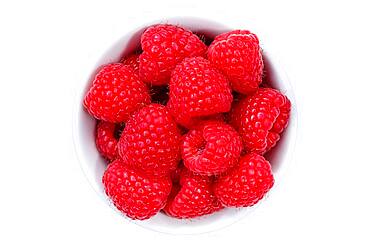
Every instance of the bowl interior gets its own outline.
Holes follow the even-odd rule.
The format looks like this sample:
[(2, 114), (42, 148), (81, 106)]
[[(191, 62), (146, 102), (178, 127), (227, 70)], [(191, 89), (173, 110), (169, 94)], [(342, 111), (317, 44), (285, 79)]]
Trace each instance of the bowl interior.
[[(95, 67), (91, 68), (92, 74), (88, 77), (85, 86), (79, 90), (73, 127), (76, 152), (82, 168), (87, 178), (91, 185), (98, 194), (117, 214), (121, 214), (110, 202), (106, 196), (101, 181), (102, 176), (106, 167), (106, 163), (98, 153), (95, 146), (95, 126), (96, 122), (83, 108), (82, 104), (84, 95), (90, 86), (95, 74), (99, 67), (107, 63), (116, 62), (122, 57), (138, 49), (138, 44), (140, 44), (140, 35), (147, 26), (158, 23), (166, 23), (177, 24), (188, 28), (194, 32), (205, 35), (207, 37), (211, 38), (220, 33), (234, 29), (213, 21), (196, 18), (172, 18), (152, 22), (129, 31), (119, 40), (106, 51), (97, 62)], [(265, 46), (262, 46), (265, 65), (265, 81), (275, 88), (279, 89), (291, 99), (293, 107), (289, 126), (283, 134), (281, 139), (276, 148), (266, 155), (272, 165), (276, 182), (274, 187), (270, 192), (276, 189), (279, 183), (284, 169), (290, 161), (293, 152), (296, 136), (296, 117), (294, 97), (292, 88), (285, 75), (278, 63)], [(249, 208), (228, 208), (211, 215), (189, 220), (180, 220), (169, 217), (161, 213), (150, 219), (145, 221), (133, 221), (122, 215), (122, 217), (139, 225), (155, 231), (176, 234), (194, 234), (208, 232), (222, 228), (231, 224), (239, 220), (259, 205)], [(268, 195), (266, 198), (262, 201), (268, 200)], [(259, 30), (253, 30), (258, 33)]]

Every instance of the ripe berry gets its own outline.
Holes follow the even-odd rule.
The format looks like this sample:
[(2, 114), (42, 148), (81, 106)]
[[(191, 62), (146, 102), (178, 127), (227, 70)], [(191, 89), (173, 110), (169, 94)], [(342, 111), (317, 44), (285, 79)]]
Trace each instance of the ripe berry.
[(180, 179), (180, 177), (181, 173), (184, 168), (182, 161), (176, 168), (177, 169), (173, 170), (170, 174), (170, 177), (173, 183), (173, 184), (178, 183), (179, 183)]
[(109, 165), (104, 174), (102, 180), (106, 193), (110, 198), (117, 209), (129, 217), (133, 219), (143, 220), (152, 217), (164, 207), (172, 185), (169, 177), (148, 177), (130, 168), (121, 160), (117, 159)]
[(191, 130), (184, 136), (182, 144), (182, 156), (185, 166), (192, 171), (202, 175), (216, 175), (225, 172), (237, 163), (242, 149), (242, 142), (238, 133), (230, 126), (220, 121), (206, 121), (201, 126), (196, 129)]
[(125, 65), (129, 66), (138, 76), (139, 74), (139, 54), (132, 54), (120, 60), (122, 61), (119, 61)]
[(277, 90), (269, 88), (260, 88), (252, 95), (244, 98), (234, 105), (230, 115), (230, 122), (238, 131), (242, 138), (246, 151), (251, 152), (264, 153), (273, 147), (280, 138), (280, 134), (287, 126), (289, 119), (291, 104), (288, 98)]
[(140, 67), (139, 72), (142, 80), (153, 85), (163, 85), (168, 83), (170, 78), (171, 73), (177, 64), (187, 57), (201, 56), (205, 56), (207, 47), (197, 36), (190, 31), (177, 26), (166, 24), (150, 26), (142, 35), (141, 40), (141, 44), (143, 52), (140, 56)]
[(99, 121), (96, 127), (96, 136), (95, 140), (97, 149), (102, 156), (107, 159), (111, 161), (112, 161), (116, 158), (117, 154), (117, 146), (118, 140), (115, 136), (116, 129), (117, 127), (115, 123), (111, 123), (103, 121)]
[(264, 197), (265, 194), (270, 190), (274, 183), (274, 179), (271, 171), (271, 167), (268, 161), (264, 157), (254, 153), (251, 153), (241, 158), (239, 162), (239, 166), (234, 168), (225, 174), (221, 175), (216, 181), (214, 185), (214, 192), (218, 199), (224, 206), (233, 207), (244, 207), (251, 206), (255, 204)]
[(165, 213), (170, 216), (177, 218), (191, 218), (198, 217), (203, 215), (210, 214), (221, 209), (222, 205), (218, 201), (212, 191), (211, 184), (211, 178), (198, 175), (196, 175), (184, 168), (181, 174), (180, 185), (181, 188), (176, 187), (171, 194), (164, 209)]
[(259, 45), (259, 41), (256, 35), (246, 30), (237, 30), (225, 33), (224, 33), (217, 36), (209, 47), (208, 52), (208, 58), (212, 64), (226, 75), (230, 82), (232, 89), (240, 93), (247, 94), (251, 93), (257, 90), (258, 86), (262, 82), (263, 63), (261, 50)]
[(139, 80), (138, 76), (128, 67), (120, 63), (115, 63), (106, 65), (98, 72), (89, 91), (86, 94), (84, 100), (84, 106), (91, 115), (98, 119), (110, 122), (118, 123), (127, 121), (131, 114), (144, 105), (150, 103), (150, 98), (147, 86)]
[(176, 168), (180, 160), (180, 140), (181, 136), (176, 124), (169, 113), (164, 106), (157, 104), (150, 104), (140, 110), (131, 117), (127, 123), (118, 144), (119, 155), (125, 162), (146, 174), (162, 176), (167, 174)]
[(168, 108), (178, 123), (187, 125), (193, 118), (202, 117), (229, 111), (231, 107), (232, 98), (231, 89), (228, 80), (208, 62), (209, 61), (201, 57), (185, 58), (183, 62), (177, 65), (171, 76)]
[(214, 120), (225, 121), (225, 116), (221, 113), (205, 116), (196, 117), (192, 117), (190, 118), (181, 112), (176, 108), (172, 105), (171, 101), (168, 101), (166, 106), (176, 122), (177, 123), (181, 126), (187, 129), (190, 129), (195, 128), (200, 125), (201, 122), (209, 120)]

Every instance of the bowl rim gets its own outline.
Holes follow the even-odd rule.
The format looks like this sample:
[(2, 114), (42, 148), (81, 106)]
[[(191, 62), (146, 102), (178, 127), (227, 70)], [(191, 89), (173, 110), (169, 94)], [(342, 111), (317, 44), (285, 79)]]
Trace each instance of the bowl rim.
[[(227, 223), (212, 227), (208, 226), (203, 231), (186, 231), (182, 232), (169, 230), (159, 229), (147, 224), (148, 220), (144, 221), (139, 221), (133, 220), (124, 215), (116, 209), (108, 199), (107, 195), (102, 195), (101, 191), (90, 174), (88, 165), (86, 163), (84, 151), (81, 148), (80, 138), (78, 132), (79, 121), (81, 116), (81, 106), (87, 88), (88, 88), (95, 71), (102, 65), (101, 61), (107, 56), (106, 54), (123, 39), (138, 32), (151, 25), (162, 23), (178, 24), (186, 27), (187, 25), (183, 22), (202, 22), (202, 25), (208, 24), (215, 25), (220, 29), (233, 30), (231, 26), (220, 23), (216, 20), (209, 18), (202, 18), (191, 16), (177, 16), (165, 18), (157, 19), (141, 24), (137, 24), (126, 31), (108, 47), (99, 52), (97, 61), (93, 63), (89, 73), (85, 78), (84, 82), (77, 83), (75, 90), (75, 96), (72, 113), (72, 128), (73, 144), (76, 157), (80, 166), (81, 170), (91, 187), (102, 201), (112, 209), (115, 215), (139, 226), (148, 230), (173, 235), (187, 235), (204, 234), (220, 230), (230, 226), (243, 219), (250, 213), (262, 204), (258, 202), (255, 206), (247, 208), (240, 208), (240, 211), (246, 211), (236, 218)], [(264, 42), (261, 45), (265, 57), (267, 56), (269, 61), (277, 72), (283, 83), (289, 88), (291, 93), (289, 97), (292, 104), (291, 114), (288, 128), (290, 133), (291, 139), (289, 144), (283, 161), (284, 165), (279, 168), (278, 173), (274, 173), (275, 181), (279, 181), (273, 187), (261, 202), (268, 200), (271, 194), (279, 188), (284, 180), (283, 177), (293, 162), (298, 134), (298, 114), (296, 102), (294, 86), (290, 80), (285, 70), (276, 56)], [(199, 217), (200, 220), (204, 217)], [(184, 222), (190, 220), (183, 220)]]

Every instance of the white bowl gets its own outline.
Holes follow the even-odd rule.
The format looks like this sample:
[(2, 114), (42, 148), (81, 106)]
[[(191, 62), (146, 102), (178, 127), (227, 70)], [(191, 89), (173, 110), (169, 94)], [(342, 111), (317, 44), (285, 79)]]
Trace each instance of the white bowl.
[[(121, 57), (130, 53), (137, 49), (140, 42), (140, 36), (143, 30), (149, 25), (159, 23), (166, 23), (177, 24), (186, 27), (195, 32), (205, 34), (211, 37), (223, 32), (235, 29), (248, 28), (246, 27), (228, 27), (214, 21), (190, 17), (172, 18), (154, 21), (138, 27), (134, 27), (129, 31), (125, 31), (122, 38), (112, 45), (107, 51), (102, 54), (101, 58), (97, 61), (96, 66), (91, 68), (91, 74), (87, 76), (85, 86), (78, 90), (79, 93), (75, 110), (73, 126), (73, 132), (75, 149), (83, 171), (91, 185), (97, 193), (114, 211), (122, 216), (122, 218), (135, 223), (141, 226), (155, 231), (174, 234), (196, 234), (208, 232), (220, 229), (232, 224), (244, 217), (258, 206), (247, 208), (227, 208), (211, 215), (189, 220), (180, 220), (169, 217), (161, 213), (146, 221), (134, 221), (121, 214), (112, 204), (109, 199), (105, 194), (101, 179), (106, 167), (106, 163), (99, 154), (95, 145), (95, 121), (83, 108), (82, 102), (84, 96), (91, 84), (93, 78), (98, 68), (104, 64), (118, 61)], [(290, 122), (288, 127), (283, 134), (280, 141), (275, 149), (266, 156), (272, 164), (275, 180), (275, 184), (270, 193), (274, 191), (280, 185), (283, 172), (292, 159), (295, 144), (297, 129), (297, 116), (295, 108), (295, 100), (292, 88), (284, 72), (276, 60), (267, 49), (265, 45), (262, 46), (266, 70), (266, 77), (270, 82), (272, 86), (280, 90), (288, 96), (292, 102), (292, 110)], [(268, 203), (269, 196), (267, 196), (259, 203)], [(258, 30), (251, 30), (254, 32), (258, 34)]]

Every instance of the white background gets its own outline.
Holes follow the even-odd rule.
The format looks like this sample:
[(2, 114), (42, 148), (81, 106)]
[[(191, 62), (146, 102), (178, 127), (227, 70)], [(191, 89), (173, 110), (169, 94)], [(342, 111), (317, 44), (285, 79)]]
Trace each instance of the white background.
[[(193, 246), (197, 244), (217, 246), (315, 246), (320, 245), (369, 246), (370, 198), (369, 160), (370, 134), (369, 60), (370, 56), (369, 11), (365, 1), (270, 1), (189, 1), (120, 1), (0, 1), (0, 186), (0, 246), (156, 246)], [(72, 140), (72, 114), (75, 92), (90, 72), (87, 68), (96, 62), (100, 54), (124, 33), (130, 26), (160, 18), (181, 15), (191, 15), (219, 20), (235, 26), (248, 23), (278, 55), (295, 87), (299, 117), (299, 132), (294, 163), (289, 169), (279, 193), (272, 194), (274, 198), (279, 198), (261, 206), (245, 219), (221, 231), (195, 236), (175, 236), (156, 233), (126, 222), (102, 202), (88, 184), (75, 157)]]

